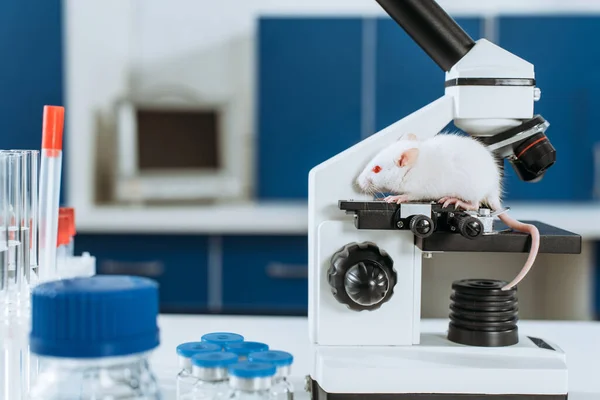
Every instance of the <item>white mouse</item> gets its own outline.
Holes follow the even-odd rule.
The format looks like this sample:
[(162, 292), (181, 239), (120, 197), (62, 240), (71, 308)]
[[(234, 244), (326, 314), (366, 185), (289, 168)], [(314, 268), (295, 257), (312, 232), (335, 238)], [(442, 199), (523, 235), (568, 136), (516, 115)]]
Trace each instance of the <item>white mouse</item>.
[[(356, 180), (361, 190), (370, 194), (385, 192), (398, 194), (384, 198), (386, 202), (402, 203), (420, 201), (437, 201), (445, 207), (454, 204), (456, 208), (476, 211), (484, 205), (495, 211), (502, 209), (501, 196), (502, 192), (499, 166), (494, 156), (483, 144), (472, 138), (449, 133), (441, 133), (429, 139), (419, 141), (414, 134), (409, 134), (378, 153), (368, 164)], [(530, 253), (524, 266), (518, 275), (503, 290), (511, 289), (523, 280), (534, 264), (539, 249), (540, 239), (538, 229), (533, 225), (522, 223), (503, 213), (498, 216), (506, 225), (514, 230), (530, 234), (532, 238)]]

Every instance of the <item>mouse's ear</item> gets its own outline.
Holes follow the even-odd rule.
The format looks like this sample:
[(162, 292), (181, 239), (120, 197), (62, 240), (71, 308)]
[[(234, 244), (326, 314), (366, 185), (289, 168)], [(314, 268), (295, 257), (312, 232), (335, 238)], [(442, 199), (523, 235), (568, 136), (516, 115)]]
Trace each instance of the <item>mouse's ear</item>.
[(411, 166), (415, 163), (419, 153), (419, 149), (415, 148), (411, 148), (404, 151), (396, 160), (396, 164), (398, 167), (402, 167)]

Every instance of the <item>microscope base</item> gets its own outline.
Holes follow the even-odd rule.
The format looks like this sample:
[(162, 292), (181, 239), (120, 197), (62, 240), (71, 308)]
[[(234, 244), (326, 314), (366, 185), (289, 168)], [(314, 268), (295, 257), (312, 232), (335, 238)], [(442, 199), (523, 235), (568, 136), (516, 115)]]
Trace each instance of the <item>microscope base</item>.
[(469, 394), (424, 394), (420, 393), (412, 394), (356, 394), (342, 393), (330, 394), (325, 392), (316, 381), (312, 381), (311, 392), (311, 399), (314, 400), (471, 400), (487, 398), (491, 400), (568, 400), (568, 395), (515, 395), (483, 394), (479, 395)]
[(464, 346), (448, 341), (445, 334), (421, 334), (421, 344), (410, 346), (314, 346), (312, 350), (311, 393), (313, 400), (451, 400), (488, 398), (496, 400), (564, 400), (568, 399), (567, 368), (565, 354), (556, 346), (540, 339), (520, 336), (518, 344), (506, 347), (480, 347)]

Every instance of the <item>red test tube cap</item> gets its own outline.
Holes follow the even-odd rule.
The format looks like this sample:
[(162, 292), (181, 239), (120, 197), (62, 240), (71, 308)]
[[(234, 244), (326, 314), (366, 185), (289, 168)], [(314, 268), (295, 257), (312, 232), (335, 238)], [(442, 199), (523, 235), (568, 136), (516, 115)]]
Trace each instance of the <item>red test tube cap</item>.
[(75, 216), (75, 212), (74, 208), (70, 207), (60, 207), (59, 210), (59, 215), (68, 215), (69, 219), (69, 233), (71, 237), (74, 237), (76, 234)]
[(71, 219), (68, 214), (59, 214), (58, 225), (57, 246), (65, 245), (69, 244), (71, 237), (70, 232), (71, 228), (70, 223)]
[(44, 106), (42, 137), (42, 149), (55, 150), (62, 151), (63, 134), (64, 124), (64, 107), (58, 106)]

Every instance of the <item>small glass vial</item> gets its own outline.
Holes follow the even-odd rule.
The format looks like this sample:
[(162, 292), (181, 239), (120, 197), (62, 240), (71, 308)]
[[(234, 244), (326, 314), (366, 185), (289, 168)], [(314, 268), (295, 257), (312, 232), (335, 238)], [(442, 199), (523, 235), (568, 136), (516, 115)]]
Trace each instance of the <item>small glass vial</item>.
[(188, 342), (179, 345), (176, 349), (180, 370), (177, 376), (176, 383), (176, 397), (178, 400), (183, 398), (184, 395), (192, 391), (197, 380), (192, 373), (192, 357), (198, 354), (220, 352), (222, 351), (222, 347), (216, 344), (205, 342)]
[(275, 366), (277, 370), (273, 382), (271, 390), (271, 398), (274, 400), (294, 400), (294, 387), (288, 379), (291, 374), (291, 367), (293, 363), (293, 356), (289, 353), (281, 351), (264, 351), (266, 352), (251, 353), (248, 357), (248, 361), (252, 362), (269, 363)]
[(227, 345), (234, 343), (244, 342), (244, 338), (241, 334), (226, 332), (214, 332), (212, 333), (206, 334), (201, 337), (201, 341), (216, 344), (224, 348)]
[(198, 354), (192, 357), (193, 370), (193, 374), (197, 381), (193, 389), (187, 397), (184, 396), (183, 400), (215, 400), (226, 399), (229, 393), (228, 372), (228, 367), (238, 362), (238, 358), (236, 354), (225, 352), (220, 352), (216, 353), (208, 353)]
[(247, 360), (248, 355), (252, 353), (259, 352), (268, 351), (269, 347), (267, 344), (258, 342), (244, 341), (245, 342), (240, 342), (228, 344), (224, 346), (225, 351), (231, 352), (237, 354), (240, 362)]
[(276, 367), (268, 363), (253, 363), (247, 362), (238, 363), (230, 366), (228, 371), (229, 375), (229, 386), (231, 391), (227, 398), (231, 400), (271, 400), (270, 390), (272, 386), (273, 378), (276, 372)]
[(28, 400), (117, 399), (140, 400), (158, 400), (162, 398), (157, 381), (148, 361), (149, 353), (159, 345), (159, 334), (157, 319), (159, 307), (158, 296), (158, 284), (147, 278), (112, 275), (68, 279), (43, 283), (32, 290), (32, 312), (30, 342), (31, 352), (39, 357), (40, 370), (29, 396)]

